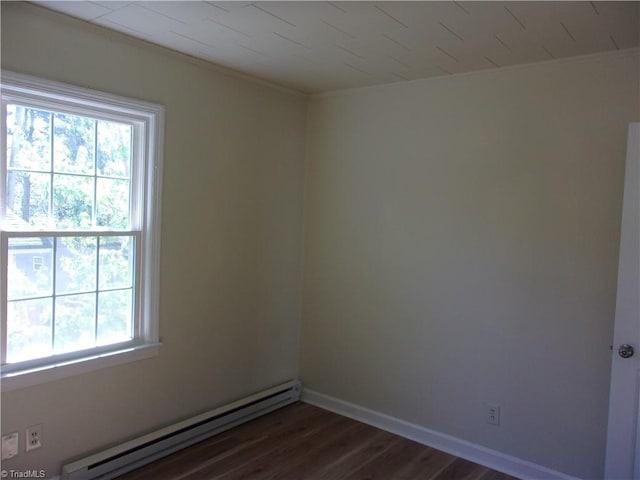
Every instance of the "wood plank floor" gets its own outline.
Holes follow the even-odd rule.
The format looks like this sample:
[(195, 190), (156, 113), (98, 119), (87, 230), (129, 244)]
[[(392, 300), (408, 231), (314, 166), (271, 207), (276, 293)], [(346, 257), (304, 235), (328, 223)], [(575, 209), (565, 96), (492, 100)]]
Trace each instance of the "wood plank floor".
[(124, 475), (119, 480), (239, 480), (243, 479), (260, 480), (515, 480), (515, 478), (433, 449), (356, 421), (304, 403), (299, 402), (247, 423)]

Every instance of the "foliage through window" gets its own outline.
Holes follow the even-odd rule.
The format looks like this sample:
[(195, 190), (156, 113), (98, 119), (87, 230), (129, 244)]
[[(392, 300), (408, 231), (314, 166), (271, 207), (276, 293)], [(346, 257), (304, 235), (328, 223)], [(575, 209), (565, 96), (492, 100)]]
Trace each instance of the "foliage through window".
[(157, 294), (157, 275), (154, 271), (158, 250), (156, 218), (159, 212), (159, 152), (157, 134), (162, 118), (161, 107), (13, 74), (2, 78), (2, 211), (0, 229), (2, 233), (2, 358), (3, 372), (51, 364), (60, 361), (144, 344), (157, 341), (157, 307), (152, 300)]

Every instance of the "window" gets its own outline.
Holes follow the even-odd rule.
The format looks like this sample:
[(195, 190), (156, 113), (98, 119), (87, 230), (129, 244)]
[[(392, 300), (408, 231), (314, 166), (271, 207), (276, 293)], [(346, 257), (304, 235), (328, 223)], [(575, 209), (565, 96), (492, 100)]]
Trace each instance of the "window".
[(161, 162), (161, 140), (164, 112), (160, 106), (7, 72), (2, 73), (0, 220), (0, 302), (3, 389), (32, 384), (154, 354), (158, 343), (158, 277)]

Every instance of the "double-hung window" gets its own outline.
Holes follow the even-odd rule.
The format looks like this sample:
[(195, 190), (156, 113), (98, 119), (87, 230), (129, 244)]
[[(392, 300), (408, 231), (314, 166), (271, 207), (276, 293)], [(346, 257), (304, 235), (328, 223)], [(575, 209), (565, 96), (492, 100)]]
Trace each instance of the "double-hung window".
[(0, 287), (1, 351), (3, 390), (32, 384), (155, 354), (158, 343), (158, 286), (160, 196), (163, 108), (157, 105), (3, 71), (1, 79), (2, 96), (0, 162)]

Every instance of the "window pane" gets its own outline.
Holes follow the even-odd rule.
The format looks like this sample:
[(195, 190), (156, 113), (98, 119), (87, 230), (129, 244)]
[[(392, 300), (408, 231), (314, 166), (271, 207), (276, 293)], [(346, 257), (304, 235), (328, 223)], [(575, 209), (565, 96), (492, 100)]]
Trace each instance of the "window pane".
[(9, 300), (42, 296), (48, 296), (52, 294), (52, 238), (46, 237), (19, 237), (8, 239), (8, 248), (7, 295)]
[(52, 298), (7, 302), (7, 362), (9, 363), (43, 357), (51, 355), (52, 343)]
[(7, 220), (10, 227), (18, 230), (33, 227), (46, 228), (49, 224), (50, 174), (18, 171), (7, 171), (7, 180), (6, 202), (7, 208)]
[(55, 301), (55, 330), (54, 349), (55, 353), (60, 353), (80, 350), (93, 347), (95, 346), (95, 311), (96, 293), (86, 294), (57, 297)]
[(97, 222), (98, 226), (116, 230), (129, 228), (129, 180), (118, 180), (97, 178), (97, 204), (96, 208)]
[(61, 237), (56, 239), (56, 294), (87, 292), (96, 290), (96, 275), (97, 265), (96, 261), (97, 249), (97, 241), (96, 237)]
[(54, 117), (54, 172), (89, 174), (94, 174), (95, 120), (89, 118), (71, 115), (56, 113)]
[(97, 169), (98, 175), (105, 176), (126, 178), (130, 178), (132, 126), (113, 122), (101, 121), (97, 121)]
[(51, 121), (51, 112), (10, 104), (7, 108), (7, 169), (15, 168), (50, 171), (51, 147), (50, 129)]
[(54, 219), (56, 228), (63, 229), (67, 229), (88, 228), (92, 226), (92, 212), (94, 181), (92, 177), (75, 176), (67, 175), (54, 175), (53, 192), (53, 201)]
[(99, 277), (99, 290), (131, 287), (133, 276), (133, 257), (134, 237), (130, 236), (119, 236), (117, 237), (101, 237), (100, 241), (99, 256), (99, 266), (100, 270)]
[(157, 278), (158, 263), (146, 261), (157, 256), (160, 237), (157, 219), (162, 199), (157, 195), (161, 180), (162, 149), (152, 148), (163, 139), (164, 107), (63, 84), (56, 84), (4, 71), (2, 82), (3, 107), (0, 120), (0, 192), (2, 238), (0, 266), (0, 335), (2, 358), (13, 363), (5, 369), (10, 374), (38, 369), (37, 379), (46, 377), (39, 369), (53, 371), (67, 361), (75, 365), (104, 352), (114, 352), (124, 345), (150, 345), (158, 341), (158, 301), (157, 282), (138, 281), (145, 278)]
[(98, 316), (98, 333), (97, 344), (102, 345), (126, 341), (132, 339), (132, 289), (126, 289), (99, 293)]

